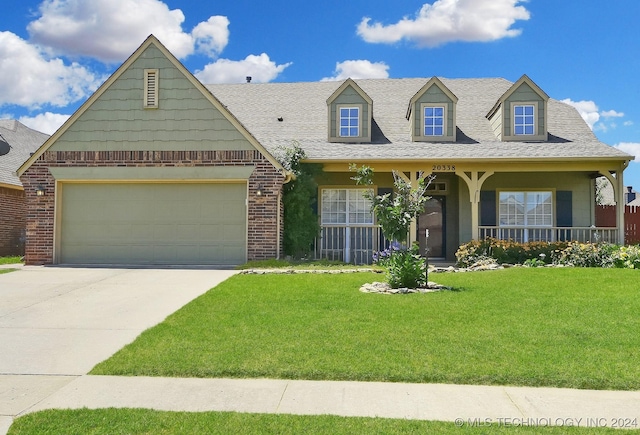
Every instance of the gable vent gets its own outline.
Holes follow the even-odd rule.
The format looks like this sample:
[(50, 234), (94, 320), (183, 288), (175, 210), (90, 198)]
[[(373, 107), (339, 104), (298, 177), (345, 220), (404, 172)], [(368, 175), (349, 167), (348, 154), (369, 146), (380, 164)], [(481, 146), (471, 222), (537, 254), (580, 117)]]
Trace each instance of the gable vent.
[(158, 108), (158, 89), (159, 73), (157, 69), (144, 69), (144, 108)]

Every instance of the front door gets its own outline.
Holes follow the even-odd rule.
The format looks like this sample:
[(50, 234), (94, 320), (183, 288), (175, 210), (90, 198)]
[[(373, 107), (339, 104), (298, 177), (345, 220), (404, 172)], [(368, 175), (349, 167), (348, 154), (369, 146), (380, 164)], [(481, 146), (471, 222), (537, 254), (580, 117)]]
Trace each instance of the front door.
[[(417, 238), (419, 242), (420, 249), (420, 253), (424, 255), (428, 247), (428, 257), (435, 258), (444, 258), (446, 255), (445, 249), (446, 245), (445, 236), (445, 196), (432, 196), (425, 205), (423, 213), (419, 215), (417, 229), (418, 233)], [(426, 233), (427, 228), (429, 231), (429, 236), (427, 240)]]

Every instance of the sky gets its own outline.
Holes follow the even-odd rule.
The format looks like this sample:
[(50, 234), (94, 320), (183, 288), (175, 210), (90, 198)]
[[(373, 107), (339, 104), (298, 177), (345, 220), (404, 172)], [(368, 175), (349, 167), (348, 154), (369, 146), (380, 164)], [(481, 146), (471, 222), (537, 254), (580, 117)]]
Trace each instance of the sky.
[(253, 82), (291, 82), (369, 78), (411, 78), (415, 77), (478, 78), (500, 77), (514, 82), (525, 73), (552, 98), (574, 105), (601, 141), (638, 157), (624, 172), (624, 183), (640, 190), (640, 1), (636, 0), (429, 0), (325, 0), (321, 2), (273, 0), (266, 2), (243, 0), (201, 1), (158, 0), (2, 0), (0, 19), (0, 118), (13, 118), (32, 128), (51, 135), (150, 34), (154, 34), (202, 83), (241, 83), (250, 75)]

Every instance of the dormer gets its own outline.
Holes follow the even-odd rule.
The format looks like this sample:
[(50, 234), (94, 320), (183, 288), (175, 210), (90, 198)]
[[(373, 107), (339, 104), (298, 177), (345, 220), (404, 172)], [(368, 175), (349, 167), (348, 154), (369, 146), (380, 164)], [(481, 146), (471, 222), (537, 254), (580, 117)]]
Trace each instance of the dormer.
[(547, 125), (547, 103), (549, 96), (543, 91), (527, 76), (523, 75), (520, 79), (513, 84), (499, 99), (487, 116), (497, 138), (503, 141), (546, 141), (548, 137)]
[(355, 143), (371, 142), (372, 109), (372, 99), (350, 78), (343, 82), (341, 86), (327, 99), (328, 115), (328, 142)]
[(410, 121), (412, 141), (435, 142), (452, 142), (456, 140), (456, 107), (458, 99), (437, 77), (433, 77), (418, 91), (410, 101), (406, 117)]

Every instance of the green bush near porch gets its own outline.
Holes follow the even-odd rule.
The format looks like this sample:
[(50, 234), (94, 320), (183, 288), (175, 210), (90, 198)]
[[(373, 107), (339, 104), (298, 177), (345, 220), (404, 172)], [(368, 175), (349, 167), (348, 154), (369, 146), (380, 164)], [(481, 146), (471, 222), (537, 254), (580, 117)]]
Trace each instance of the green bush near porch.
[(489, 238), (484, 240), (470, 242), (460, 246), (456, 254), (457, 264), (461, 267), (468, 267), (479, 261), (490, 258), (500, 264), (515, 264), (536, 265), (553, 264), (566, 266), (640, 269), (640, 246), (622, 246), (606, 243), (556, 242), (534, 242), (522, 243)]
[(621, 269), (537, 268), (514, 268), (489, 272), (434, 274), (433, 280), (459, 290), (397, 296), (360, 293), (362, 283), (379, 280), (380, 275), (373, 273), (272, 275), (236, 275), (167, 318), (163, 323), (143, 333), (137, 340), (94, 368), (91, 374), (157, 376), (310, 379), (543, 386), (575, 388), (633, 390), (640, 389), (640, 368), (637, 351), (640, 347), (639, 298), (636, 271)]

